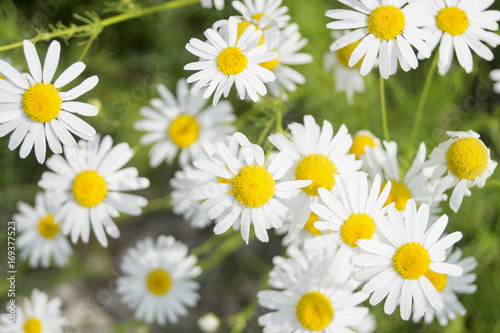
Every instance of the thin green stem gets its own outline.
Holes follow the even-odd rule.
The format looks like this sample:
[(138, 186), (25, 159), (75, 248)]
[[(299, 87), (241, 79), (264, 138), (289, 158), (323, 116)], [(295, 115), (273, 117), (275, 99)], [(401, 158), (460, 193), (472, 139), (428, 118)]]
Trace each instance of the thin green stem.
[[(59, 31), (50, 32), (40, 32), (34, 37), (30, 39), (32, 42), (49, 40), (57, 37), (70, 36), (80, 33), (91, 33), (103, 28), (125, 21), (162, 11), (181, 7), (200, 2), (200, 0), (177, 0), (158, 5), (134, 10), (130, 12), (113, 16), (96, 23), (70, 27), (70, 28)], [(24, 44), (22, 41), (0, 47), (0, 52), (3, 51), (20, 47)]]
[(389, 142), (390, 138), (387, 121), (386, 99), (385, 96), (385, 80), (381, 75), (380, 77), (380, 95), (381, 111), (382, 123), (385, 141)]
[(84, 49), (83, 50), (78, 60), (78, 61), (82, 61), (88, 51), (96, 38), (100, 32), (101, 31), (95, 31), (97, 32), (93, 33), (87, 42)]
[(206, 256), (198, 261), (198, 266), (200, 266), (204, 272), (212, 268), (224, 260), (228, 256), (236, 251), (240, 247), (244, 244), (244, 242), (241, 236), (238, 232), (234, 232), (233, 234), (222, 242), (218, 246), (210, 255)]
[(410, 139), (408, 145), (407, 153), (407, 157), (411, 156), (413, 152), (413, 145), (416, 140), (420, 126), (422, 118), (423, 112), (430, 88), (432, 80), (438, 64), (439, 57), (436, 54), (427, 74), (422, 93), (420, 97), (416, 112), (415, 119), (410, 136)]

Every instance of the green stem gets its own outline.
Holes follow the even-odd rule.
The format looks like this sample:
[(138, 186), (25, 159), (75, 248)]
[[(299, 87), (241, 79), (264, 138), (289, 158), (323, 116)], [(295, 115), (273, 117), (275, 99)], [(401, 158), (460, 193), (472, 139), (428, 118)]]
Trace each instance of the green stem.
[(84, 49), (81, 54), (78, 60), (78, 61), (82, 61), (88, 51), (96, 38), (99, 35), (100, 31), (97, 31), (93, 33), (87, 42)]
[(408, 158), (413, 152), (413, 146), (418, 134), (422, 118), (423, 112), (430, 88), (433, 76), (436, 70), (439, 58), (436, 54), (432, 63), (430, 67), (425, 81), (423, 90), (419, 100), (415, 117), (415, 121), (414, 121), (408, 145), (407, 154)]
[(389, 142), (390, 140), (389, 132), (387, 122), (386, 100), (385, 97), (385, 80), (381, 75), (380, 78), (380, 93), (381, 111), (382, 123), (385, 141)]
[[(96, 28), (100, 29), (125, 21), (162, 11), (181, 7), (200, 2), (200, 0), (177, 0), (141, 9), (137, 9), (130, 12), (117, 15), (107, 18), (97, 23), (71, 27), (60, 31), (50, 32), (52, 33), (42, 32), (38, 33), (35, 37), (30, 39), (32, 42), (49, 40), (55, 38), (65, 36), (71, 36), (78, 33), (95, 31)], [(3, 51), (20, 47), (23, 45), (23, 41), (14, 43), (0, 47), (0, 52)]]
[[(231, 236), (224, 240), (213, 252), (198, 261), (198, 266), (200, 266), (204, 272), (214, 267), (228, 256), (236, 251), (240, 247), (244, 244), (244, 242), (239, 232), (234, 232)], [(252, 239), (252, 237), (249, 238)]]

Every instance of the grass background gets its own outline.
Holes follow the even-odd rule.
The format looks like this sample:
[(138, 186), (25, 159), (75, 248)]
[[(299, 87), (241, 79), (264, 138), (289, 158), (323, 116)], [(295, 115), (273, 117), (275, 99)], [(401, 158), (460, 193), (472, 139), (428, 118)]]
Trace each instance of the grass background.
[[(169, 233), (194, 248), (212, 235), (211, 229), (194, 230), (182, 219), (171, 214), (167, 206), (169, 190), (168, 182), (177, 167), (164, 164), (153, 170), (148, 165), (148, 147), (139, 146), (140, 133), (133, 130), (133, 123), (139, 119), (138, 109), (157, 96), (156, 85), (162, 83), (174, 90), (177, 80), (190, 75), (182, 69), (186, 63), (197, 60), (183, 48), (191, 37), (203, 38), (203, 31), (216, 21), (237, 14), (226, 0), (226, 7), (222, 12), (202, 9), (198, 4), (146, 16), (105, 28), (91, 47), (84, 60), (88, 67), (82, 77), (97, 74), (100, 79), (99, 86), (79, 99), (83, 101), (97, 100), (102, 106), (98, 116), (86, 119), (101, 135), (111, 134), (116, 143), (124, 141), (134, 147), (136, 154), (129, 164), (137, 167), (141, 176), (149, 177), (152, 186), (140, 193), (152, 201), (141, 217), (121, 217), (118, 224), (123, 235), (104, 250), (92, 236), (89, 245), (77, 243), (70, 265), (63, 269), (32, 269), (18, 259), (17, 295), (27, 295), (36, 287), (64, 300), (63, 312), (70, 322), (69, 332), (197, 332), (196, 319), (206, 312), (214, 312), (224, 321), (220, 332), (229, 332), (234, 324), (241, 325), (241, 332), (260, 332), (256, 319), (265, 309), (246, 307), (255, 303), (254, 294), (265, 286), (265, 277), (271, 266), (271, 257), (282, 253), (278, 238), (274, 236), (269, 244), (252, 243), (246, 247), (223, 236), (214, 242), (225, 245), (204, 257), (210, 268), (201, 278), (201, 302), (180, 323), (166, 328), (147, 327), (130, 318), (131, 314), (120, 302), (114, 291), (114, 281), (119, 275), (119, 263), (125, 250), (142, 237)], [(465, 199), (459, 212), (455, 214), (445, 205), (444, 210), (450, 217), (448, 232), (459, 230), (465, 235), (459, 244), (465, 256), (475, 256), (480, 264), (476, 268), (478, 292), (459, 297), (469, 312), (443, 329), (436, 323), (429, 325), (404, 322), (398, 315), (386, 316), (381, 305), (371, 308), (377, 319), (379, 332), (500, 332), (500, 284), (497, 278), (500, 273), (498, 257), (500, 248), (500, 176), (497, 170), (483, 189), (472, 189), (473, 196)], [(352, 134), (361, 129), (368, 129), (382, 138), (378, 73), (376, 69), (365, 78), (367, 93), (355, 95), (355, 105), (349, 106), (344, 95), (334, 92), (334, 79), (322, 70), (322, 58), (331, 43), (325, 10), (341, 7), (337, 1), (315, 0), (284, 0), (292, 19), (310, 43), (303, 49), (314, 57), (313, 63), (296, 67), (307, 79), (307, 83), (290, 95), (283, 122), (301, 121), (304, 114), (313, 114), (318, 122), (328, 118), (336, 130), (344, 122)], [(491, 157), (498, 162), (500, 154), (500, 96), (493, 92), (489, 73), (491, 69), (500, 68), (500, 59), (487, 62), (474, 55), (474, 71), (469, 75), (455, 62), (447, 76), (434, 75), (418, 139), (425, 142), (429, 153), (438, 143), (446, 139), (445, 131), (477, 131), (491, 150)], [(0, 46), (34, 37), (39, 30), (61, 21), (65, 25), (82, 23), (73, 17), (73, 13), (95, 12), (102, 18), (116, 15), (116, 10), (164, 3), (158, 0), (109, 2), (74, 0), (45, 0), (19, 1), (3, 0), (0, 4)], [(33, 153), (24, 160), (7, 148), (9, 136), (0, 139), (0, 261), (4, 267), (6, 256), (6, 225), (16, 211), (16, 203), (20, 200), (33, 204), (38, 179), (46, 167), (37, 163)], [(404, 157), (424, 80), (432, 60), (421, 61), (418, 69), (405, 73), (401, 70), (386, 82), (386, 92), (390, 135), (400, 146), (400, 165), (403, 174), (412, 162)], [(255, 142), (269, 119), (268, 98), (258, 105), (236, 99), (234, 92), (229, 97), (238, 116), (238, 127)], [(63, 49), (58, 73), (78, 59), (86, 43), (87, 38), (72, 38)], [(26, 71), (22, 48), (1, 52), (0, 57), (9, 57), (13, 64)], [(0, 304), (6, 301), (7, 281), (0, 280)], [(37, 45), (40, 56), (44, 56), (49, 43), (40, 41)], [(213, 257), (222, 258), (220, 262), (210, 262)], [(493, 7), (499, 9), (500, 5), (494, 2)], [(492, 50), (499, 57), (500, 50)]]

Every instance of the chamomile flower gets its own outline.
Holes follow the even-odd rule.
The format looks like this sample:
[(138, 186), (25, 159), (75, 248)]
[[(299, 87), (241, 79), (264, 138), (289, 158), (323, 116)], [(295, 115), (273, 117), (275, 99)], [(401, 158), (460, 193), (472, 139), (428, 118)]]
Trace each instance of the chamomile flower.
[(494, 85), (493, 86), (493, 90), (498, 94), (500, 94), (500, 69), (495, 69), (490, 72), (490, 76), (491, 80), (495, 81)]
[(185, 79), (180, 79), (177, 85), (177, 98), (163, 85), (158, 85), (158, 92), (162, 98), (151, 100), (151, 107), (142, 107), (139, 112), (146, 118), (135, 123), (134, 129), (149, 132), (141, 138), (141, 144), (146, 145), (154, 143), (150, 153), (150, 165), (156, 168), (163, 160), (171, 164), (180, 150), (179, 161), (182, 166), (189, 164), (201, 154), (201, 147), (203, 142), (215, 142), (227, 135), (234, 132), (235, 128), (231, 124), (235, 119), (232, 107), (228, 101), (224, 101), (215, 106), (205, 107), (206, 101), (199, 92), (191, 93)]
[(281, 6), (283, 0), (244, 0), (244, 4), (240, 1), (233, 1), (232, 6), (246, 18), (252, 18), (258, 21), (265, 19), (269, 21), (275, 20), (277, 22), (279, 30), (286, 27), (290, 18), (290, 16), (286, 14), (288, 11), (288, 7), (284, 6)]
[(366, 148), (369, 147), (374, 147), (382, 145), (380, 141), (374, 134), (367, 130), (359, 130), (354, 136), (352, 145), (348, 153), (354, 154), (359, 161), (361, 155), (365, 154)]
[(113, 143), (111, 136), (106, 136), (101, 141), (98, 135), (95, 140), (89, 142), (80, 140), (78, 149), (65, 149), (65, 159), (60, 155), (54, 155), (47, 162), (47, 166), (51, 171), (44, 172), (38, 185), (47, 191), (46, 197), (48, 206), (58, 207), (55, 216), (55, 220), (62, 221), (62, 230), (65, 235), (71, 234), (71, 239), (74, 244), (81, 237), (84, 243), (88, 243), (91, 227), (101, 245), (105, 248), (108, 244), (106, 233), (113, 238), (118, 238), (120, 233), (112, 218), (119, 216), (119, 211), (132, 215), (138, 215), (142, 212), (141, 208), (147, 204), (147, 200), (143, 197), (121, 192), (148, 188), (149, 180), (138, 176), (137, 168), (131, 167), (120, 169), (133, 157), (133, 151), (126, 142), (112, 147)]
[(0, 332), (5, 333), (63, 333), (63, 327), (66, 323), (66, 319), (61, 314), (61, 307), (62, 301), (57, 297), (50, 299), (46, 293), (34, 288), (31, 294), (31, 298), (24, 298), (16, 304), (16, 316), (14, 320), (14, 325), (10, 322), (11, 318), (6, 314), (0, 315)]
[(325, 234), (307, 241), (305, 245), (306, 249), (315, 249), (329, 246), (335, 243), (339, 244), (338, 252), (332, 265), (330, 274), (336, 281), (343, 283), (354, 274), (354, 267), (351, 262), (352, 256), (360, 252), (357, 246), (358, 239), (376, 239), (376, 229), (378, 231), (378, 224), (385, 222), (385, 215), (388, 207), (383, 208), (390, 191), (390, 183), (381, 192), (381, 182), (380, 177), (376, 176), (370, 189), (366, 176), (358, 175), (353, 177), (341, 176), (335, 177), (337, 191), (339, 199), (334, 196), (331, 192), (323, 188), (317, 190), (323, 203), (311, 203), (311, 209), (319, 217), (319, 222), (315, 222), (314, 226)]
[(491, 176), (498, 163), (490, 159), (490, 151), (480, 139), (478, 134), (471, 130), (467, 132), (458, 132), (450, 131), (446, 133), (452, 138), (436, 146), (423, 166), (430, 167), (435, 167), (432, 176), (435, 180), (447, 173), (439, 182), (436, 189), (438, 193), (447, 189), (454, 187), (450, 200), (450, 206), (453, 211), (457, 212), (462, 202), (464, 196), (471, 196), (469, 188), (475, 186), (480, 188), (484, 186), (487, 178)]
[(0, 108), (0, 138), (13, 131), (8, 144), (9, 150), (15, 150), (20, 144), (20, 158), (26, 158), (33, 148), (39, 164), (45, 161), (47, 142), (50, 149), (58, 155), (62, 152), (61, 144), (75, 149), (77, 145), (70, 132), (86, 140), (92, 140), (97, 133), (92, 127), (75, 115), (94, 116), (98, 113), (97, 107), (86, 103), (73, 101), (95, 87), (98, 82), (97, 76), (92, 76), (73, 88), (65, 92), (59, 90), (79, 76), (85, 70), (85, 65), (81, 62), (77, 62), (69, 67), (51, 84), (58, 65), (61, 45), (55, 40), (50, 45), (42, 68), (36, 49), (32, 42), (25, 40), (23, 43), (24, 51), (30, 74), (21, 74), (7, 62), (0, 60), (0, 73), (7, 79), (0, 81), (0, 96), (2, 101)]
[(303, 260), (297, 261), (294, 257), (287, 259), (276, 256), (274, 271), (276, 282), (270, 285), (281, 290), (267, 290), (261, 291), (257, 294), (258, 302), (262, 306), (275, 311), (262, 315), (258, 320), (259, 324), (264, 327), (263, 332), (267, 333), (280, 332), (322, 332), (326, 333), (341, 332), (353, 332), (350, 328), (358, 324), (360, 319), (368, 315), (368, 308), (357, 306), (369, 296), (360, 292), (354, 292), (359, 284), (351, 279), (342, 284), (333, 281), (326, 272), (328, 267), (334, 260), (335, 252), (321, 253), (316, 253), (312, 256), (302, 255), (307, 261), (304, 266)]
[[(436, 317), (441, 326), (446, 326), (449, 320), (455, 320), (458, 315), (463, 316), (466, 314), (466, 310), (462, 303), (458, 300), (457, 294), (472, 294), (477, 290), (477, 286), (473, 284), (476, 278), (476, 274), (472, 273), (477, 265), (477, 261), (473, 257), (469, 257), (461, 259), (462, 253), (458, 248), (446, 258), (447, 263), (458, 265), (463, 269), (463, 275), (458, 277), (450, 276), (443, 274), (434, 272), (430, 270), (426, 273), (426, 277), (430, 280), (443, 299), (444, 306), (439, 312), (429, 306), (425, 313), (424, 319), (427, 324), (431, 323)], [(414, 316), (414, 321), (419, 321), (422, 317)]]
[(196, 266), (197, 258), (193, 255), (188, 255), (189, 250), (186, 245), (170, 236), (160, 235), (156, 241), (148, 237), (139, 241), (135, 247), (129, 249), (123, 258), (120, 267), (124, 275), (117, 279), (117, 291), (125, 304), (135, 311), (135, 317), (148, 323), (157, 323), (161, 325), (177, 322), (179, 317), (187, 315), (189, 307), (195, 307), (199, 299), (199, 283), (193, 280), (201, 274), (201, 268)]
[(429, 207), (426, 203), (419, 206), (418, 212), (415, 200), (409, 199), (403, 216), (392, 206), (388, 210), (388, 221), (380, 221), (378, 229), (388, 241), (384, 242), (374, 240), (360, 239), (357, 244), (360, 248), (368, 253), (355, 255), (352, 259), (353, 264), (363, 268), (355, 274), (354, 278), (359, 281), (367, 281), (362, 290), (366, 293), (371, 294), (370, 305), (376, 305), (385, 298), (384, 310), (386, 314), (392, 314), (399, 303), (401, 318), (405, 320), (409, 320), (412, 310), (419, 316), (423, 315), (427, 303), (437, 310), (443, 309), (443, 300), (426, 275), (429, 270), (453, 276), (460, 276), (463, 269), (459, 266), (445, 262), (445, 251), (463, 237), (460, 232), (454, 232), (440, 239), (449, 219), (445, 214), (428, 229)]
[(187, 64), (183, 69), (199, 71), (187, 78), (188, 83), (196, 82), (192, 88), (193, 93), (206, 86), (208, 88), (204, 91), (203, 98), (208, 98), (214, 93), (213, 105), (217, 104), (223, 93), (226, 98), (235, 83), (240, 99), (244, 99), (246, 93), (256, 103), (260, 97), (268, 93), (264, 83), (276, 80), (275, 74), (258, 64), (269, 61), (276, 58), (279, 54), (269, 51), (265, 45), (258, 45), (263, 32), (256, 29), (254, 25), (249, 25), (238, 39), (238, 22), (235, 16), (229, 18), (228, 23), (221, 27), (224, 31), (222, 35), (210, 28), (205, 31), (207, 43), (193, 37), (185, 48), (193, 54), (200, 57), (199, 61)]
[[(333, 52), (328, 52), (324, 55), (323, 64), (324, 69), (328, 74), (333, 72), (333, 76), (335, 85), (335, 91), (340, 92), (344, 91), (349, 105), (354, 103), (354, 92), (363, 93), (365, 90), (364, 80), (359, 71), (361, 65), (361, 61), (359, 61), (351, 67), (349, 64), (349, 60), (354, 49), (359, 45), (360, 41), (356, 41)], [(348, 33), (340, 33), (336, 31), (332, 31), (332, 37), (335, 39), (339, 38)]]
[(335, 9), (326, 11), (326, 16), (338, 20), (327, 24), (328, 28), (335, 30), (356, 29), (336, 40), (330, 47), (331, 51), (335, 51), (361, 40), (352, 52), (347, 66), (352, 67), (361, 61), (360, 72), (363, 76), (368, 74), (373, 67), (378, 55), (380, 75), (386, 79), (397, 71), (398, 61), (404, 72), (418, 67), (418, 60), (411, 46), (416, 48), (427, 59), (431, 53), (425, 41), (433, 37), (418, 27), (425, 26), (426, 14), (424, 10), (426, 5), (426, 1), (414, 1), (407, 5), (407, 0), (400, 1), (370, 0), (352, 1), (344, 0), (340, 1), (356, 10)]
[(290, 229), (287, 238), (292, 241), (305, 225), (311, 215), (310, 203), (317, 202), (318, 196), (318, 189), (322, 187), (331, 190), (335, 187), (335, 174), (341, 174), (354, 172), (360, 169), (362, 162), (356, 161), (354, 155), (348, 153), (353, 141), (345, 125), (341, 126), (338, 132), (334, 135), (333, 128), (330, 122), (324, 120), (322, 129), (311, 115), (305, 115), (303, 124), (293, 123), (288, 126), (291, 132), (290, 139), (280, 132), (272, 135), (267, 139), (280, 151), (287, 151), (293, 159), (293, 164), (285, 178), (291, 180), (312, 180), (311, 184), (303, 188), (295, 198), (291, 199), (289, 207), (292, 207)]
[[(276, 156), (269, 165), (265, 165), (265, 159), (264, 152), (261, 147), (250, 143), (248, 139), (242, 134), (237, 132), (233, 135), (241, 147), (239, 155), (234, 155), (223, 142), (217, 142), (217, 154), (210, 156), (210, 160), (198, 160), (193, 162), (195, 166), (222, 179), (224, 181), (215, 181), (207, 184), (194, 191), (197, 198), (205, 201), (199, 207), (208, 211), (209, 218), (213, 219), (219, 217), (214, 230), (215, 235), (226, 232), (235, 222), (239, 226), (243, 239), (248, 243), (251, 223), (253, 224), (255, 233), (258, 239), (263, 242), (268, 242), (267, 228), (281, 228), (287, 209), (280, 199), (288, 199), (297, 193), (299, 189), (310, 184), (310, 180), (284, 181), (280, 180), (291, 166), (292, 160), (287, 152), (282, 152)], [(225, 163), (220, 163), (221, 159)]]
[(20, 256), (23, 261), (29, 257), (29, 263), (31, 267), (35, 268), (39, 266), (45, 268), (49, 267), (52, 258), (56, 265), (60, 267), (64, 266), (69, 262), (68, 258), (73, 252), (69, 242), (60, 229), (61, 222), (54, 219), (55, 210), (50, 208), (46, 205), (46, 201), (42, 193), (38, 193), (35, 198), (35, 206), (34, 208), (23, 202), (19, 202), (17, 206), (20, 213), (14, 215), (13, 220), (17, 222), (17, 226), (20, 233), (17, 239), (17, 245), (21, 252)]
[(497, 21), (500, 20), (500, 12), (496, 10), (486, 10), (492, 3), (492, 1), (484, 0), (479, 0), (471, 2), (466, 0), (455, 0), (451, 1), (431, 0), (427, 2), (427, 9), (429, 13), (434, 19), (428, 30), (434, 37), (431, 41), (431, 49), (435, 49), (439, 43), (439, 51), (438, 70), (441, 75), (446, 74), (450, 68), (453, 57), (454, 50), (459, 63), (469, 74), (473, 68), (473, 62), (471, 49), (482, 58), (490, 62), (494, 57), (491, 51), (484, 43), (488, 43), (491, 47), (495, 47), (500, 44), (500, 36), (495, 32), (499, 29)]
[(276, 80), (272, 82), (266, 83), (272, 96), (278, 97), (283, 93), (283, 89), (290, 91), (296, 91), (297, 87), (296, 84), (304, 84), (306, 80), (304, 76), (287, 65), (298, 65), (312, 62), (312, 56), (306, 53), (299, 52), (307, 43), (307, 39), (302, 39), (301, 35), (298, 30), (298, 25), (294, 24), (289, 24), (284, 30), (277, 34), (274, 43), (274, 51), (280, 54), (274, 59), (259, 65), (273, 72), (276, 76)]
[(213, 7), (220, 11), (220, 10), (224, 9), (224, 0), (201, 0), (201, 5), (203, 8), (207, 8), (209, 9)]

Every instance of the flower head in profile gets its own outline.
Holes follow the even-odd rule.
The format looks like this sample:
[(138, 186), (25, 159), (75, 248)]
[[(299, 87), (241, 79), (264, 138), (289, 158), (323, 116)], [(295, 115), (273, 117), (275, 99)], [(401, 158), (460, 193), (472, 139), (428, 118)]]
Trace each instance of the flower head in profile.
[(287, 14), (289, 8), (285, 6), (281, 6), (283, 0), (244, 0), (243, 2), (239, 1), (233, 1), (232, 6), (246, 18), (251, 18), (256, 20), (259, 22), (266, 20), (267, 21), (276, 21), (280, 30), (286, 27), (291, 17)]
[(204, 42), (193, 37), (186, 46), (187, 50), (201, 59), (198, 61), (187, 64), (183, 69), (198, 71), (186, 79), (188, 83), (196, 82), (192, 88), (192, 93), (206, 87), (202, 98), (208, 98), (214, 93), (213, 105), (217, 104), (221, 96), (227, 97), (234, 83), (240, 99), (244, 99), (246, 94), (255, 102), (259, 101), (259, 97), (268, 94), (264, 83), (276, 80), (275, 74), (258, 64), (269, 61), (276, 58), (278, 54), (270, 51), (261, 41), (262, 31), (251, 24), (240, 34), (238, 30), (238, 22), (236, 17), (232, 16), (222, 28), (223, 32), (219, 33), (210, 28), (205, 31), (205, 35), (208, 41)]
[(386, 79), (397, 71), (398, 63), (405, 72), (418, 67), (418, 58), (411, 47), (415, 47), (426, 59), (431, 54), (426, 41), (433, 37), (419, 27), (426, 25), (425, 8), (427, 4), (426, 0), (413, 1), (409, 5), (407, 0), (402, 1), (368, 0), (355, 1), (341, 1), (355, 10), (337, 9), (327, 11), (325, 15), (337, 21), (328, 23), (327, 27), (334, 30), (342, 30), (349, 29), (354, 30), (338, 39), (330, 46), (331, 51), (336, 51), (356, 42), (361, 41), (353, 50), (348, 62), (348, 67), (353, 67), (361, 60), (360, 71), (361, 75), (367, 75), (373, 67), (378, 57), (380, 75)]
[(370, 305), (376, 305), (385, 298), (384, 310), (386, 314), (392, 314), (399, 304), (401, 319), (408, 320), (413, 312), (419, 316), (423, 315), (427, 305), (439, 310), (443, 309), (443, 300), (432, 283), (426, 275), (431, 270), (435, 272), (455, 276), (461, 276), (463, 269), (459, 266), (445, 262), (445, 251), (463, 237), (460, 232), (454, 232), (442, 238), (441, 237), (448, 223), (448, 218), (445, 214), (428, 229), (429, 213), (429, 205), (421, 204), (418, 210), (414, 200), (410, 199), (407, 203), (403, 216), (393, 207), (389, 208), (387, 221), (380, 221), (378, 225), (380, 232), (387, 241), (377, 240), (359, 239), (357, 245), (367, 254), (357, 254), (352, 259), (353, 264), (362, 268), (355, 274), (354, 279), (360, 281), (367, 281), (362, 290), (366, 293), (371, 294)]
[(450, 131), (446, 133), (452, 138), (436, 146), (423, 166), (428, 167), (434, 167), (432, 177), (435, 179), (442, 177), (436, 187), (436, 192), (439, 193), (447, 189), (454, 187), (450, 200), (450, 206), (453, 211), (457, 212), (462, 202), (464, 196), (471, 196), (469, 188), (475, 186), (480, 188), (484, 186), (487, 178), (491, 176), (497, 165), (497, 161), (492, 161), (490, 155), (490, 150), (480, 138), (480, 135), (470, 130), (467, 132), (458, 132)]
[(57, 297), (50, 299), (46, 293), (33, 288), (30, 298), (23, 297), (23, 302), (19, 301), (16, 307), (16, 312), (15, 325), (12, 325), (11, 320), (7, 314), (0, 315), (0, 332), (11, 333), (27, 333), (40, 332), (63, 333), (63, 327), (66, 323), (66, 319), (61, 314), (61, 307), (62, 303), (61, 299)]
[(186, 245), (170, 236), (160, 235), (156, 241), (148, 237), (139, 241), (135, 247), (129, 249), (123, 257), (120, 267), (124, 275), (117, 279), (117, 291), (124, 303), (135, 312), (135, 317), (148, 323), (156, 323), (163, 325), (170, 323), (176, 323), (180, 317), (185, 316), (188, 312), (187, 308), (196, 306), (199, 299), (199, 283), (193, 280), (201, 274), (201, 268), (196, 266), (197, 258), (193, 255), (188, 255), (189, 250)]
[(149, 132), (141, 138), (141, 143), (145, 145), (155, 143), (150, 151), (150, 166), (157, 167), (164, 159), (170, 164), (180, 151), (179, 161), (182, 166), (187, 165), (202, 154), (202, 143), (207, 142), (214, 142), (233, 132), (235, 128), (232, 124), (236, 118), (231, 105), (228, 101), (222, 101), (218, 105), (206, 107), (206, 101), (199, 92), (191, 93), (185, 79), (180, 79), (177, 85), (177, 98), (163, 85), (158, 85), (158, 92), (161, 98), (151, 100), (151, 107), (141, 107), (140, 112), (144, 118), (136, 122), (134, 128), (138, 130)]
[(13, 219), (17, 224), (17, 229), (20, 233), (17, 239), (17, 245), (21, 252), (20, 256), (22, 260), (29, 258), (29, 265), (34, 268), (40, 265), (42, 268), (49, 268), (52, 258), (57, 266), (62, 267), (66, 265), (69, 261), (69, 257), (73, 252), (68, 240), (63, 234), (60, 227), (61, 225), (60, 221), (55, 220), (55, 210), (46, 205), (46, 200), (42, 193), (37, 193), (35, 197), (35, 207), (32, 207), (22, 201), (17, 204), (19, 213), (14, 215)]
[(90, 232), (90, 226), (101, 245), (105, 247), (109, 244), (105, 234), (117, 239), (121, 233), (111, 217), (119, 217), (119, 211), (132, 215), (139, 215), (147, 202), (146, 198), (122, 192), (143, 189), (149, 187), (149, 180), (138, 176), (137, 168), (131, 167), (120, 169), (133, 157), (133, 151), (127, 143), (121, 143), (113, 147), (113, 142), (111, 136), (106, 136), (101, 141), (98, 135), (94, 140), (89, 142), (81, 140), (78, 149), (65, 149), (65, 159), (60, 155), (54, 155), (47, 162), (47, 166), (51, 171), (44, 172), (38, 185), (47, 191), (47, 205), (57, 207), (54, 220), (61, 221), (62, 232), (66, 235), (71, 234), (71, 239), (74, 244), (81, 237), (84, 242), (88, 243)]
[(0, 60), (0, 73), (6, 78), (0, 82), (0, 94), (2, 102), (0, 106), (0, 137), (12, 132), (8, 146), (10, 150), (15, 150), (20, 144), (20, 158), (26, 158), (33, 148), (39, 164), (45, 161), (47, 144), (52, 151), (57, 154), (63, 153), (61, 143), (65, 146), (76, 148), (77, 144), (71, 133), (86, 140), (92, 140), (97, 132), (92, 127), (75, 115), (94, 116), (98, 113), (98, 108), (90, 104), (73, 101), (95, 87), (98, 82), (97, 76), (92, 76), (73, 88), (65, 92), (59, 90), (77, 78), (85, 70), (85, 64), (81, 62), (76, 62), (69, 67), (52, 83), (59, 61), (61, 47), (57, 41), (53, 41), (48, 49), (44, 64), (43, 69), (35, 47), (32, 42), (25, 40), (23, 44), (26, 59), (30, 73), (21, 74), (7, 62)]

